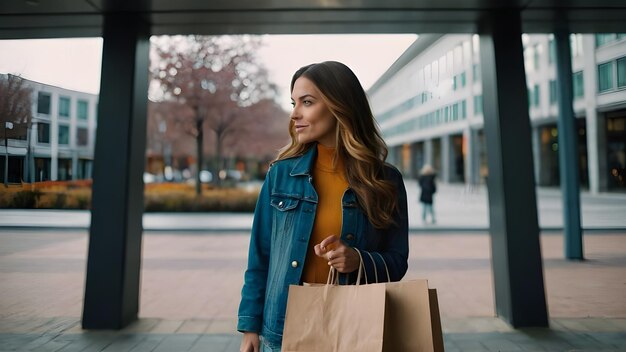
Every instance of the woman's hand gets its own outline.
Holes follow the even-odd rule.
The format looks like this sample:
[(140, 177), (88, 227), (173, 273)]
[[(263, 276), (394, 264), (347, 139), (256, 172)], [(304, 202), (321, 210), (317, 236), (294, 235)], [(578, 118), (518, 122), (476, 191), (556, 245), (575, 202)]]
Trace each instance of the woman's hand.
[[(358, 269), (360, 262), (359, 256), (355, 249), (346, 245), (337, 235), (331, 235), (315, 246), (314, 248), (316, 256), (326, 259), (328, 262), (329, 266), (333, 266), (339, 273), (350, 273)], [(335, 244), (332, 250), (330, 247), (332, 244)]]
[(258, 352), (260, 351), (259, 346), (260, 342), (258, 333), (250, 332), (245, 332), (240, 346), (240, 352)]

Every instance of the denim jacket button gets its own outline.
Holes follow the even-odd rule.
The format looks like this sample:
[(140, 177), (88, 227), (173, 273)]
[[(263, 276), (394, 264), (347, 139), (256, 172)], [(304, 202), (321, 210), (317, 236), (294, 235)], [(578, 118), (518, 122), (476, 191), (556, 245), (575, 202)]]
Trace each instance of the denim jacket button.
[(347, 234), (346, 237), (347, 240), (350, 241), (354, 240), (354, 235), (350, 233), (351, 234)]
[(284, 204), (283, 200), (282, 202), (281, 200), (278, 204), (279, 208), (283, 208)]
[(293, 268), (297, 268), (298, 266), (298, 262), (294, 260), (295, 261), (292, 261), (291, 265)]

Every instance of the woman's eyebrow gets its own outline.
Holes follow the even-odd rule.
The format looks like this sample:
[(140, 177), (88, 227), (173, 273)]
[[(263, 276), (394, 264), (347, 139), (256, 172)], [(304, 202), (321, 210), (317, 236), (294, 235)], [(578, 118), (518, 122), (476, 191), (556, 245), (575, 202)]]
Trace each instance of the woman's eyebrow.
[[(303, 95), (298, 98), (300, 100), (302, 100), (308, 97), (314, 98), (316, 97), (310, 94), (307, 93)], [(292, 99), (293, 101), (293, 98)]]

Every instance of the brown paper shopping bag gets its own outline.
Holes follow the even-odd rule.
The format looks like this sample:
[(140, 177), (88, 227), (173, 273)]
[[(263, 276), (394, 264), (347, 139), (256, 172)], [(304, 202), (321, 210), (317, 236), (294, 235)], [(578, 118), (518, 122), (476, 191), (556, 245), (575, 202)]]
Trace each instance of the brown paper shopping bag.
[[(385, 314), (385, 284), (353, 285), (335, 285), (329, 278), (329, 283), (325, 285), (307, 285), (303, 286), (291, 285), (289, 289), (285, 322), (283, 336), (282, 351), (287, 352), (321, 351), (326, 352), (377, 352), (382, 351)], [(360, 278), (361, 267), (357, 276)]]
[(386, 308), (384, 342), (383, 352), (401, 352), (405, 351), (418, 352), (438, 352), (443, 351), (443, 342), (436, 294), (436, 290), (428, 290), (427, 280), (412, 280), (384, 284), (386, 288)]
[[(383, 352), (439, 352), (444, 350), (437, 296), (436, 290), (428, 288), (427, 279), (405, 281), (385, 283), (386, 295), (385, 326)], [(368, 253), (375, 267), (374, 258)], [(387, 281), (389, 281), (388, 269), (386, 267), (387, 274)], [(381, 255), (382, 262), (386, 264)]]

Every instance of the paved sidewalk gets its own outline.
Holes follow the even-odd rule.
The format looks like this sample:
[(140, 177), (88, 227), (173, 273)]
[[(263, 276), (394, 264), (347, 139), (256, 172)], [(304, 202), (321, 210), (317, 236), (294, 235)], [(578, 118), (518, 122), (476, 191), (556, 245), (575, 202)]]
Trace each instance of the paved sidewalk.
[[(144, 222), (140, 320), (121, 331), (85, 331), (80, 328), (90, 213), (86, 211), (50, 211), (0, 210), (0, 351), (238, 351), (241, 334), (235, 333), (236, 313), (245, 266), (252, 214), (144, 214)], [(435, 201), (438, 223), (425, 225), (420, 222), (417, 184), (413, 181), (407, 181), (410, 218), (410, 266), (406, 278), (428, 278), (430, 286), (438, 289), (446, 351), (626, 351), (626, 194), (581, 195), (585, 262), (563, 260), (563, 248), (560, 192), (555, 189), (538, 189), (539, 220), (545, 236), (541, 236), (545, 286), (550, 316), (550, 328), (513, 329), (495, 316), (489, 247), (487, 197), (485, 188), (469, 188), (459, 185), (441, 185)]]
[[(80, 329), (80, 321), (76, 318), (57, 318), (35, 323), (41, 324), (37, 330), (26, 333), (0, 333), (0, 350), (5, 351), (56, 351), (60, 352), (81, 351), (129, 352), (142, 351), (169, 352), (238, 352), (242, 335), (229, 333), (206, 333), (202, 330), (212, 322), (201, 320), (171, 321), (160, 319), (142, 319), (120, 331), (84, 331)], [(474, 331), (468, 332), (456, 332), (448, 328), (444, 331), (444, 345), (446, 352), (545, 351), (587, 351), (591, 352), (606, 351), (626, 351), (626, 319), (606, 319), (590, 318), (572, 319), (560, 318), (550, 320), (551, 328), (530, 328), (513, 330), (496, 318), (466, 318), (452, 321), (450, 325), (472, 326)], [(34, 324), (31, 319), (26, 324)]]
[[(415, 180), (406, 180), (409, 214), (409, 226), (412, 231), (432, 232), (437, 231), (488, 231), (489, 221), (487, 193), (485, 186), (470, 187), (462, 185), (440, 184), (434, 205), (437, 216), (437, 224), (423, 224), (421, 220), (421, 208), (418, 202), (419, 189)], [(148, 231), (170, 231), (229, 232), (248, 231), (251, 227), (253, 215), (248, 213), (145, 213), (143, 220), (144, 229)], [(90, 221), (90, 211), (49, 210), (14, 210), (0, 209), (0, 228), (89, 229)], [(626, 194), (612, 193), (593, 195), (586, 192), (581, 192), (581, 222), (584, 230), (615, 230), (626, 231)], [(563, 230), (561, 190), (546, 188), (537, 188), (539, 225), (542, 229), (554, 231)]]
[[(84, 331), (80, 327), (88, 235), (87, 231), (50, 231), (4, 229), (0, 234), (0, 351), (237, 351), (241, 335), (235, 332), (236, 313), (246, 260), (249, 235), (245, 233), (148, 232), (144, 237), (139, 321), (120, 331)], [(585, 262), (563, 260), (562, 236), (556, 232), (542, 238), (546, 292), (551, 320), (549, 329), (512, 329), (500, 319), (495, 319), (488, 233), (445, 233), (421, 233), (410, 236), (410, 265), (406, 278), (428, 278), (430, 286), (438, 289), (446, 351), (626, 351), (626, 233), (599, 233), (585, 237)]]

